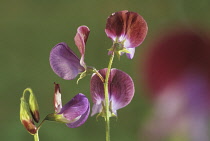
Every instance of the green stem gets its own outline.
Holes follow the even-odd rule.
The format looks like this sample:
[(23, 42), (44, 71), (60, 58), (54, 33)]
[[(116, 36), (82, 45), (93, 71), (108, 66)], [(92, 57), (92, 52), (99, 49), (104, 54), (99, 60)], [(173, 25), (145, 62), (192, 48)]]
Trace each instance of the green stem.
[(38, 129), (36, 134), (34, 134), (34, 141), (39, 141)]
[(109, 109), (109, 103), (110, 105), (109, 100), (108, 85), (109, 76), (110, 76), (111, 67), (113, 62), (114, 56), (114, 52), (113, 52), (110, 58), (110, 59), (107, 70), (106, 75), (105, 81), (104, 84), (105, 102), (105, 114), (106, 130), (106, 141), (110, 141), (110, 121), (109, 119), (111, 115)]

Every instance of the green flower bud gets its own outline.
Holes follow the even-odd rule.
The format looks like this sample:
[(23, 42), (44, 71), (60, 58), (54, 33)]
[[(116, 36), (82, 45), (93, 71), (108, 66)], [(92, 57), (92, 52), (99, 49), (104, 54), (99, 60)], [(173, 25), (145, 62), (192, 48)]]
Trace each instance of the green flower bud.
[(40, 118), (39, 113), (39, 109), (37, 101), (35, 96), (30, 88), (26, 88), (30, 91), (29, 103), (30, 109), (34, 120), (38, 123)]
[(20, 120), (21, 122), (30, 134), (34, 135), (37, 131), (37, 128), (34, 124), (33, 119), (31, 115), (31, 111), (30, 111), (28, 103), (25, 101), (24, 96), (21, 98), (20, 109)]

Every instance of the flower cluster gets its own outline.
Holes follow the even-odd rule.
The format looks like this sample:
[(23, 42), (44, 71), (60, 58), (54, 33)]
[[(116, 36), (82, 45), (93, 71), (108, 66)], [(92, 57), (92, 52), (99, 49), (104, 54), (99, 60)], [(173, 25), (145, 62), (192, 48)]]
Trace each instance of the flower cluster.
[[(87, 26), (82, 26), (78, 27), (77, 32), (74, 38), (75, 43), (79, 51), (81, 56), (80, 58), (71, 50), (67, 44), (63, 42), (59, 43), (52, 48), (49, 59), (52, 70), (60, 77), (66, 80), (71, 80), (76, 78), (80, 74), (79, 80), (89, 74), (92, 74), (90, 85), (91, 97), (94, 104), (92, 108), (92, 116), (98, 113), (98, 116), (104, 117), (107, 124), (107, 130), (109, 130), (109, 118), (113, 116), (117, 116), (117, 110), (124, 107), (130, 103), (134, 95), (134, 84), (132, 79), (129, 75), (124, 72), (120, 70), (111, 68), (113, 60), (115, 54), (119, 57), (125, 53), (129, 59), (134, 58), (135, 48), (141, 44), (145, 38), (148, 30), (146, 21), (138, 14), (134, 12), (124, 11), (114, 13), (108, 17), (105, 30), (106, 35), (113, 41), (113, 46), (108, 50), (108, 55), (111, 55), (108, 67), (103, 69), (98, 70), (94, 67), (87, 66), (85, 62), (85, 52), (86, 44), (90, 31)], [(46, 116), (45, 120), (55, 121), (65, 123), (68, 127), (73, 128), (77, 127), (83, 124), (87, 119), (89, 115), (90, 110), (90, 106), (89, 102), (87, 98), (84, 94), (80, 93), (75, 96), (75, 97), (62, 107), (61, 95), (60, 90), (59, 84), (55, 83), (54, 102), (55, 112)], [(106, 140), (109, 140), (109, 133), (107, 132)]]

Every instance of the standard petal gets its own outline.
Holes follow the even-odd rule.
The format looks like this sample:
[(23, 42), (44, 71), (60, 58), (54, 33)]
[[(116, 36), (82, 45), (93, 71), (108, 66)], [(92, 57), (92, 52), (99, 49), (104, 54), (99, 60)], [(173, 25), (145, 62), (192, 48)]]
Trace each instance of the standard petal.
[(146, 21), (144, 20), (142, 16), (141, 17), (138, 13), (132, 12), (128, 12), (124, 14), (128, 15), (126, 17), (126, 22), (123, 22), (126, 24), (125, 35), (125, 40), (126, 38), (124, 45), (127, 48), (131, 48), (139, 46), (144, 40), (147, 34), (148, 28)]
[(62, 102), (61, 97), (60, 88), (59, 84), (54, 83), (55, 87), (54, 96), (54, 104), (55, 112), (58, 113), (59, 113), (62, 107)]
[(134, 84), (132, 79), (129, 75), (122, 71), (117, 69), (111, 69), (110, 78), (110, 91), (111, 95), (110, 100), (112, 104), (112, 109), (115, 114), (117, 110), (124, 107), (129, 104), (132, 99), (134, 95)]
[(84, 71), (84, 66), (83, 68), (80, 64), (80, 60), (78, 58), (68, 46), (66, 43), (63, 42), (58, 44), (51, 50), (50, 55), (50, 63), (51, 67), (56, 74), (60, 77), (64, 79), (69, 80), (74, 79), (78, 74), (79, 73)]
[(124, 42), (124, 47), (129, 48), (133, 48), (138, 46), (142, 43), (146, 36), (148, 28), (147, 25), (146, 21), (144, 20), (142, 16), (141, 16), (137, 13), (133, 12), (129, 12), (125, 10), (126, 11), (122, 11), (114, 13), (109, 17), (108, 17), (105, 31), (108, 37), (115, 41), (117, 37), (119, 41), (120, 42)]
[(81, 126), (83, 123), (84, 125), (84, 123), (87, 119), (89, 115), (90, 111), (90, 105), (89, 105), (85, 113), (76, 121), (75, 122), (66, 124), (67, 126), (71, 128), (75, 128)]
[(116, 38), (117, 37), (124, 36), (125, 34), (125, 23), (124, 25), (125, 17), (125, 13), (129, 12), (126, 10), (124, 11), (122, 11), (114, 13), (108, 17), (106, 25), (105, 31), (108, 37), (112, 39), (114, 42)]
[(78, 117), (83, 115), (83, 114), (88, 111), (87, 110), (89, 107), (89, 102), (87, 98), (84, 94), (78, 93), (80, 94), (78, 94), (71, 100), (66, 104), (64, 105), (59, 114), (63, 114), (63, 115), (67, 120), (72, 121), (76, 118), (78, 118)]
[(85, 66), (84, 59), (85, 52), (85, 48), (86, 42), (88, 38), (90, 30), (89, 29), (87, 26), (81, 26), (79, 27), (78, 27), (76, 35), (74, 39), (75, 43), (78, 48), (80, 52), (81, 56), (80, 62), (83, 67)]
[[(91, 78), (90, 87), (91, 97), (94, 104), (92, 108), (92, 111), (91, 116), (95, 115), (95, 114), (100, 112), (102, 108), (102, 103), (104, 99), (104, 86), (100, 78), (95, 74), (93, 74)], [(100, 70), (99, 71), (99, 72), (102, 76), (104, 79), (106, 74), (106, 69), (102, 69)]]
[(127, 48), (127, 50), (131, 53), (126, 53), (127, 57), (130, 59), (132, 59), (134, 56), (135, 52), (135, 48)]
[[(101, 104), (101, 101), (105, 100), (104, 99), (104, 86), (100, 78), (94, 73), (91, 78), (90, 84), (90, 88), (91, 96), (93, 103), (99, 105), (97, 104)], [(106, 69), (102, 69), (100, 70), (99, 71), (99, 72), (102, 76), (104, 79), (106, 74)]]

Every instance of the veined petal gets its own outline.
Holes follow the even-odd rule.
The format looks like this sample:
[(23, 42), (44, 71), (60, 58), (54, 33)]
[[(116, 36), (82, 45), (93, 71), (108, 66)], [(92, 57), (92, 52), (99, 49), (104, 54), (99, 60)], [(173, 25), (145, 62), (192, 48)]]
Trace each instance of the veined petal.
[(105, 31), (108, 37), (112, 39), (114, 42), (116, 38), (116, 37), (120, 37), (125, 35), (125, 31), (126, 25), (124, 23), (124, 19), (126, 18), (125, 15), (126, 17), (125, 13), (129, 12), (126, 10), (118, 12), (114, 13), (111, 13), (113, 14), (109, 16), (107, 20)]
[(122, 11), (114, 13), (110, 16), (109, 16), (107, 20), (106, 27), (105, 31), (108, 37), (115, 41), (117, 37), (119, 41), (120, 42), (124, 42), (124, 47), (129, 48), (133, 48), (138, 46), (142, 43), (146, 36), (148, 28), (147, 25), (146, 21), (144, 20), (142, 16), (141, 16), (137, 13), (133, 12), (129, 12), (125, 10), (126, 11)]
[(116, 113), (115, 111), (119, 109), (124, 107), (129, 104), (132, 99), (134, 95), (134, 84), (132, 79), (129, 75), (122, 71), (117, 69), (111, 69), (110, 76), (110, 91), (111, 95), (110, 100), (112, 104), (112, 109), (114, 113)]
[(64, 105), (59, 114), (63, 114), (63, 115), (67, 120), (72, 121), (76, 118), (78, 118), (80, 115), (82, 119), (83, 114), (85, 114), (88, 110), (89, 106), (89, 102), (86, 96), (80, 93), (78, 94), (66, 104)]
[(85, 113), (83, 114), (82, 115), (78, 120), (72, 123), (65, 124), (67, 125), (67, 126), (71, 128), (75, 128), (81, 126), (83, 123), (84, 125), (84, 123), (87, 119), (89, 115), (90, 111), (90, 105), (88, 105), (88, 107)]
[[(91, 78), (90, 85), (90, 87), (91, 97), (94, 104), (92, 108), (92, 111), (91, 116), (95, 115), (97, 113), (101, 112), (102, 108), (102, 103), (104, 99), (104, 86), (100, 78), (94, 73)], [(106, 69), (102, 69), (100, 70), (99, 71), (99, 72), (102, 76), (104, 79), (106, 74)]]
[[(132, 99), (134, 95), (134, 84), (130, 76), (124, 72), (117, 69), (111, 69), (109, 80), (109, 84), (108, 88), (109, 94), (109, 98), (111, 102), (111, 105), (112, 113), (113, 111), (115, 115), (117, 110), (124, 107), (129, 104)], [(91, 84), (90, 88), (92, 100), (94, 104), (91, 116), (92, 116), (97, 113), (101, 112), (102, 107), (102, 103), (104, 100), (104, 89), (103, 84), (99, 78), (96, 74), (94, 74), (91, 79)], [(105, 79), (107, 68), (105, 68), (98, 71)]]
[(69, 80), (74, 79), (78, 74), (79, 73), (84, 71), (84, 66), (83, 68), (80, 64), (80, 61), (76, 55), (74, 53), (68, 46), (66, 43), (63, 42), (58, 44), (51, 50), (50, 55), (50, 63), (51, 67), (56, 74), (64, 79)]
[(55, 112), (58, 113), (59, 113), (62, 107), (62, 102), (61, 97), (60, 88), (59, 84), (54, 83), (55, 87), (54, 96), (54, 102)]
[(85, 52), (85, 48), (86, 42), (88, 38), (90, 30), (89, 29), (87, 26), (82, 26), (78, 27), (76, 35), (74, 39), (75, 43), (79, 50), (81, 55), (80, 63), (84, 68), (85, 66), (84, 58)]
[[(104, 100), (104, 86), (100, 78), (94, 73), (91, 78), (90, 85), (91, 96), (93, 103), (98, 105), (99, 104)], [(99, 71), (99, 72), (102, 76), (104, 79), (106, 74), (106, 69), (102, 69), (100, 70)]]

